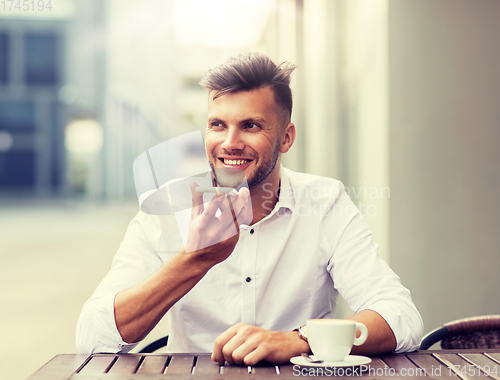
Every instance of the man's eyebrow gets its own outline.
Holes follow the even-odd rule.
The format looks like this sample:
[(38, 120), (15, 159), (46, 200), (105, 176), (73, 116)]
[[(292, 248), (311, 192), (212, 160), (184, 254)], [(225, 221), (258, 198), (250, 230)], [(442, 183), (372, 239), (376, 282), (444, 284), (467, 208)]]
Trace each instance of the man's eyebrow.
[(208, 118), (208, 121), (211, 122), (219, 122), (223, 123), (223, 120), (217, 117), (212, 117)]
[[(267, 122), (264, 118), (258, 117), (252, 117), (244, 119), (238, 122), (241, 124), (250, 123), (252, 122), (257, 123), (267, 123)], [(208, 122), (212, 123), (213, 122), (217, 122), (224, 123), (224, 120), (221, 119), (217, 117), (209, 117), (208, 120)]]
[(252, 122), (263, 123), (267, 123), (265, 119), (258, 117), (250, 117), (252, 118), (248, 118), (241, 121), (240, 123), (247, 123)]

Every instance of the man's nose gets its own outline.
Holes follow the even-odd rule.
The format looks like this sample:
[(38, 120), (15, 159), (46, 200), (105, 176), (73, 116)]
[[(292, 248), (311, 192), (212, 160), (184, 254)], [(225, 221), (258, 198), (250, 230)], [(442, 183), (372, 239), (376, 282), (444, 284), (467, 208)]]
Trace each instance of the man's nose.
[(245, 146), (243, 139), (242, 141), (242, 136), (240, 131), (236, 128), (228, 127), (230, 128), (227, 128), (223, 143), (221, 144), (221, 148), (229, 152), (232, 151), (239, 150), (243, 150)]

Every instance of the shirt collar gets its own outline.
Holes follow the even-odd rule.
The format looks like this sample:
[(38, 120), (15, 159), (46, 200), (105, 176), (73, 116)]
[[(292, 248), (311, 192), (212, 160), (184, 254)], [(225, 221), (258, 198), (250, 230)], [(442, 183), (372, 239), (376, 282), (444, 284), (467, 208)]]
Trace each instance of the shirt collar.
[(280, 192), (279, 199), (277, 203), (277, 209), (282, 208), (287, 208), (293, 212), (295, 203), (295, 200), (293, 191), (287, 171), (283, 166), (280, 166)]

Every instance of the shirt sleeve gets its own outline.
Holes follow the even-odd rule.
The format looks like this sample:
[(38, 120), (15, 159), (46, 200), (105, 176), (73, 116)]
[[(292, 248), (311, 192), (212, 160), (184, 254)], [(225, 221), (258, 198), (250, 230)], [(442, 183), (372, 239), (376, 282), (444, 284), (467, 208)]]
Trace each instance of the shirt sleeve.
[(324, 230), (323, 235), (332, 254), (327, 267), (335, 286), (350, 308), (356, 313), (362, 310), (373, 310), (383, 317), (394, 333), (397, 343), (395, 352), (406, 352), (418, 349), (423, 333), (423, 323), (420, 315), (412, 301), (410, 291), (401, 284), (400, 279), (382, 259), (377, 254), (378, 246), (373, 240), (370, 228), (362, 215), (347, 195), (342, 185), (339, 195), (325, 217)]
[[(114, 310), (114, 299), (118, 292), (133, 286), (143, 281), (160, 268), (163, 262), (160, 256), (155, 250), (151, 242), (151, 233), (162, 234), (154, 223), (149, 225), (143, 222), (153, 217), (139, 213), (128, 226), (125, 236), (113, 261), (111, 269), (89, 299), (84, 305), (77, 323), (76, 334), (76, 343), (78, 351), (82, 353), (107, 352), (114, 353), (126, 353), (135, 347), (138, 343), (130, 344), (123, 341), (115, 323)], [(148, 229), (147, 234), (144, 228)]]

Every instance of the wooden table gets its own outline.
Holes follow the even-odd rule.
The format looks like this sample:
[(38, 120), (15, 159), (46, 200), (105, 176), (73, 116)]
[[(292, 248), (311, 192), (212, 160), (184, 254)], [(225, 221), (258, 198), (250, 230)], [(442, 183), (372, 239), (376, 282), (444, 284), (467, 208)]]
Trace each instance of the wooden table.
[(190, 379), (196, 380), (205, 379), (295, 379), (299, 376), (310, 379), (334, 375), (347, 379), (356, 376), (374, 379), (393, 379), (418, 378), (452, 380), (469, 379), (500, 380), (500, 349), (485, 350), (454, 350), (424, 351), (402, 354), (391, 354), (372, 358), (372, 362), (365, 366), (336, 369), (328, 367), (322, 369), (296, 366), (291, 364), (276, 366), (271, 365), (250, 367), (228, 366), (220, 366), (212, 362), (209, 354), (95, 354), (91, 355), (73, 354), (64, 354), (56, 356), (33, 375), (29, 380), (105, 380), (118, 379), (131, 380), (142, 379), (146, 380), (175, 379), (183, 380)]

